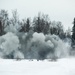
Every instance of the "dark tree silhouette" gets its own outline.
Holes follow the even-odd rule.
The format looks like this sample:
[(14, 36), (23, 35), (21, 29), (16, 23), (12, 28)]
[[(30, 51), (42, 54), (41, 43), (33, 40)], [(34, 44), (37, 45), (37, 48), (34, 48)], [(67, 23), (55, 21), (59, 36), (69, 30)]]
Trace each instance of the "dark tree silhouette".
[(4, 29), (8, 26), (6, 25), (9, 25), (9, 21), (8, 12), (5, 10), (0, 10), (0, 35), (6, 34), (5, 33)]
[(72, 30), (72, 45), (75, 45), (75, 17), (74, 20), (73, 25), (74, 23)]
[(20, 31), (21, 32), (29, 32), (30, 28), (31, 23), (30, 25), (30, 19), (28, 17), (25, 21), (24, 18), (22, 24)]
[(33, 21), (34, 32), (36, 32), (41, 33), (41, 32), (45, 34), (48, 34), (49, 32), (50, 25), (50, 21), (48, 15), (43, 15), (45, 14), (41, 15), (39, 13), (37, 18), (36, 16)]
[(0, 20), (0, 35), (2, 35), (2, 28), (3, 30), (2, 26), (2, 22)]
[(26, 32), (29, 32), (30, 28), (30, 20), (31, 19), (27, 18), (26, 25)]

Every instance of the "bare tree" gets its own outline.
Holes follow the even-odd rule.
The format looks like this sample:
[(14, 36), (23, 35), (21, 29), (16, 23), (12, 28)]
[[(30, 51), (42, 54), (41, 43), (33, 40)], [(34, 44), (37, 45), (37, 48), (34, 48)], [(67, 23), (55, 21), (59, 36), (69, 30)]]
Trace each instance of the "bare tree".
[(13, 25), (14, 25), (19, 22), (19, 16), (17, 10), (13, 10), (12, 12), (12, 16), (11, 21)]

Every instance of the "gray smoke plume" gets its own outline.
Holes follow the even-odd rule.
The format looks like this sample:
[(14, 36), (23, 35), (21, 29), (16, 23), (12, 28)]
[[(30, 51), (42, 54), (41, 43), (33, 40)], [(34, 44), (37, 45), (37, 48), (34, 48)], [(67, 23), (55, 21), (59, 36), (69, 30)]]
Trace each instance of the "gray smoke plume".
[(39, 59), (37, 60), (41, 59), (39, 60), (48, 59), (54, 59), (59, 58), (68, 57), (71, 49), (71, 45), (70, 45), (67, 40), (66, 42), (62, 40), (57, 36), (55, 35), (49, 35), (51, 34), (45, 35), (43, 33), (39, 33), (35, 32), (35, 33), (32, 31), (27, 32), (29, 33), (18, 33), (17, 35), (11, 32), (9, 32), (6, 34), (0, 37), (0, 57), (3, 58), (18, 58), (25, 59), (23, 58), (28, 59)]

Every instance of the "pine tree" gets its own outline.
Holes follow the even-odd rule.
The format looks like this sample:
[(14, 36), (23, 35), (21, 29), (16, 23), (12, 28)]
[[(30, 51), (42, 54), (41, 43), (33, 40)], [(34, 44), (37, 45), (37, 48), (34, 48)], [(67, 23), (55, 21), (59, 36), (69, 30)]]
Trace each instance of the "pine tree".
[(43, 15), (39, 13), (37, 18), (36, 16), (33, 21), (34, 32), (42, 33), (47, 34), (49, 33), (50, 23), (50, 21), (48, 15), (44, 15), (43, 13)]
[(2, 35), (2, 22), (0, 20), (0, 35)]
[(26, 32), (29, 32), (30, 28), (30, 20), (31, 19), (27, 18), (26, 25)]
[(19, 31), (22, 32), (29, 32), (31, 23), (29, 18), (25, 19), (27, 20), (23, 19), (23, 20), (21, 28)]
[(74, 20), (73, 25), (74, 23), (72, 30), (72, 45), (75, 45), (75, 17)]
[(1, 37), (4, 33), (5, 34), (4, 28), (5, 29), (9, 23), (8, 20), (9, 22), (8, 12), (5, 10), (0, 10), (0, 35)]

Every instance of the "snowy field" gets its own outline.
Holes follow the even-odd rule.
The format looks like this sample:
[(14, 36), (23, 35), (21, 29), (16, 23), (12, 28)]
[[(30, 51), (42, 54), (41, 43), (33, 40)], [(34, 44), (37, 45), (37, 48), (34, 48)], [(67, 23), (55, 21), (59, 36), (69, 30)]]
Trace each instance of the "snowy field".
[(0, 75), (75, 75), (75, 58), (67, 58), (63, 59), (59, 59), (57, 62), (51, 61), (53, 62), (45, 60), (43, 61), (38, 61), (34, 60), (34, 61), (23, 60), (19, 61), (13, 60), (0, 59)]

